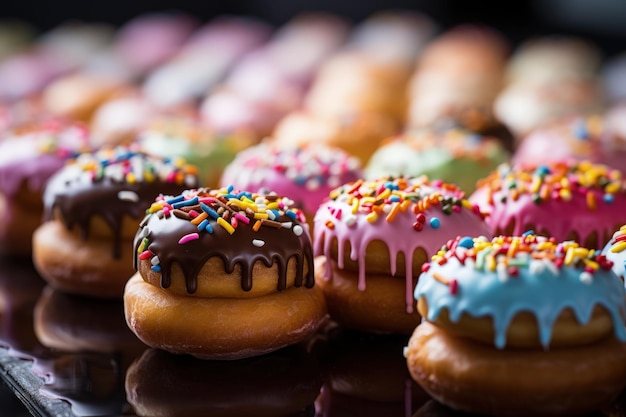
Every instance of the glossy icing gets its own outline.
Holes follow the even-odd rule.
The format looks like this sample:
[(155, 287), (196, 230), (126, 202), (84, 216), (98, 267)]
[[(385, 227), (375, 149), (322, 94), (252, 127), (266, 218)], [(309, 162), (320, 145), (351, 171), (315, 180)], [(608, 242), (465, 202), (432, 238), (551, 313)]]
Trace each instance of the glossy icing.
[(394, 137), (379, 147), (369, 160), (365, 172), (366, 178), (373, 179), (388, 175), (397, 175), (414, 176), (425, 175), (448, 182), (452, 182), (468, 193), (473, 191), (478, 180), (486, 176), (500, 164), (508, 161), (509, 154), (496, 138), (484, 136), (463, 129), (448, 129), (441, 131), (426, 129), (411, 131), (399, 136)]
[(83, 124), (74, 123), (70, 124), (59, 121), (48, 121), (39, 125), (25, 126), (17, 129), (0, 141), (0, 192), (9, 197), (13, 197), (19, 190), (24, 182), (32, 192), (41, 192), (49, 178), (58, 170), (63, 167), (68, 159), (75, 156), (79, 153), (89, 150), (89, 133)]
[(520, 312), (530, 312), (535, 316), (539, 329), (540, 342), (545, 348), (549, 348), (553, 324), (561, 312), (567, 308), (571, 309), (579, 323), (588, 323), (595, 305), (603, 305), (612, 317), (615, 336), (620, 340), (626, 341), (626, 329), (623, 324), (626, 313), (625, 291), (621, 280), (611, 271), (612, 263), (596, 251), (583, 248), (574, 242), (560, 242), (528, 233), (523, 236), (511, 237), (496, 237), (490, 242), (483, 238), (457, 237), (455, 241), (435, 255), (430, 264), (425, 264), (414, 293), (416, 300), (424, 296), (428, 304), (428, 321), (436, 320), (443, 309), (448, 310), (451, 321), (456, 323), (464, 312), (473, 317), (490, 316), (493, 321), (495, 347), (505, 348), (507, 328), (514, 316)]
[(233, 185), (238, 189), (253, 190), (265, 189), (274, 191), (278, 194), (291, 196), (299, 207), (309, 213), (315, 213), (322, 201), (327, 198), (332, 189), (349, 182), (354, 181), (361, 177), (360, 163), (358, 159), (349, 155), (340, 149), (321, 145), (306, 145), (282, 149), (265, 142), (239, 152), (232, 163), (228, 165), (224, 171), (220, 184), (224, 186)]
[(239, 151), (251, 145), (251, 138), (241, 135), (218, 135), (210, 129), (203, 127), (197, 122), (180, 117), (176, 118), (170, 118), (166, 117), (155, 122), (139, 134), (138, 141), (145, 152), (165, 158), (181, 157), (190, 163), (198, 167), (201, 181), (203, 186), (216, 186), (223, 169), (235, 156)]
[(100, 149), (97, 153), (83, 153), (52, 177), (44, 192), (45, 217), (51, 219), (55, 210), (59, 212), (64, 223), (68, 229), (78, 226), (84, 238), (88, 237), (91, 218), (101, 216), (113, 232), (113, 253), (115, 257), (120, 255), (121, 232), (123, 216), (140, 219), (145, 210), (159, 193), (175, 194), (189, 187), (197, 186), (196, 168), (186, 164), (181, 160), (171, 160), (147, 155), (126, 147)]
[(524, 138), (519, 145), (511, 161), (516, 165), (531, 165), (548, 164), (558, 161), (569, 159), (581, 161), (585, 160), (603, 164), (626, 173), (623, 162), (626, 152), (626, 142), (600, 115), (584, 116), (566, 118), (545, 126), (534, 131)]
[[(249, 291), (253, 284), (253, 266), (258, 260), (268, 267), (276, 263), (278, 270), (277, 290), (283, 290), (286, 286), (286, 273), (288, 261), (295, 256), (297, 267), (295, 286), (314, 286), (312, 247), (304, 216), (300, 210), (292, 208), (293, 201), (273, 194), (259, 194), (236, 190), (232, 187), (216, 190), (206, 189), (188, 190), (175, 197), (159, 196), (148, 210), (148, 214), (141, 224), (134, 241), (136, 269), (140, 260), (150, 259), (152, 271), (161, 273), (161, 287), (168, 288), (171, 284), (171, 269), (174, 262), (178, 263), (183, 271), (187, 292), (194, 293), (197, 288), (197, 277), (205, 263), (213, 256), (223, 259), (225, 272), (231, 274), (237, 264), (241, 267), (242, 290)], [(308, 268), (305, 277), (304, 268), (305, 261)]]
[(547, 230), (556, 240), (566, 240), (572, 231), (576, 232), (581, 242), (596, 232), (600, 246), (604, 245), (604, 235), (610, 236), (613, 232), (616, 224), (626, 223), (626, 190), (619, 171), (585, 161), (577, 162), (569, 161), (516, 169), (508, 165), (502, 165), (480, 184), (476, 192), (470, 196), (469, 200), (480, 207), (481, 211), (488, 214), (485, 220), (494, 235), (503, 233), (512, 221), (515, 227), (506, 234), (519, 235), (532, 225), (533, 230)]
[[(407, 311), (412, 312), (413, 276), (412, 272), (413, 254), (417, 248), (422, 248), (428, 256), (435, 254), (449, 239), (459, 234), (484, 235), (489, 236), (489, 231), (482, 219), (456, 186), (438, 181), (430, 182), (426, 177), (412, 178), (397, 178), (389, 177), (371, 181), (359, 181), (343, 185), (331, 192), (329, 200), (321, 205), (316, 214), (314, 232), (314, 255), (323, 255), (330, 259), (331, 242), (336, 238), (338, 243), (338, 253), (343, 254), (346, 243), (350, 244), (350, 259), (358, 262), (358, 288), (365, 291), (366, 285), (365, 255), (368, 244), (376, 239), (386, 243), (389, 253), (391, 274), (396, 276), (396, 260), (398, 253), (411, 254), (405, 258), (406, 294)], [(327, 262), (324, 277), (332, 278), (331, 262)], [(338, 268), (344, 269), (344, 257), (340, 255), (337, 264)]]

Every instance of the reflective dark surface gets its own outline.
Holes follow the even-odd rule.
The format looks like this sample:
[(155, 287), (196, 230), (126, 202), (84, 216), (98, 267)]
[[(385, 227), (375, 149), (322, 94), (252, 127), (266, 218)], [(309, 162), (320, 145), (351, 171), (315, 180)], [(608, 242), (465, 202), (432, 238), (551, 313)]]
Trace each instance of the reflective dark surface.
[[(430, 399), (410, 377), (402, 352), (408, 337), (372, 335), (347, 331), (331, 323), (306, 342), (263, 356), (234, 361), (207, 361), (148, 348), (129, 331), (124, 321), (122, 300), (107, 301), (84, 298), (65, 294), (47, 287), (28, 261), (0, 259), (0, 347), (0, 374), (9, 384), (0, 385), (0, 410), (3, 414), (20, 417), (30, 415), (53, 416), (209, 416), (296, 416), (300, 417), (377, 416), (469, 416), (449, 409)], [(593, 416), (626, 416), (626, 394)], [(15, 391), (29, 405), (25, 408), (16, 396)]]

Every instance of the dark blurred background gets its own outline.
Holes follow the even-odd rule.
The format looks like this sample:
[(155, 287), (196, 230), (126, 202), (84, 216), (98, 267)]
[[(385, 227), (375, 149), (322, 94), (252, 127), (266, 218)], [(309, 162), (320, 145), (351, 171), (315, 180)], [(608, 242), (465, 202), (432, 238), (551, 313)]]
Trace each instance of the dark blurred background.
[(619, 52), (626, 48), (626, 0), (526, 0), (522, 1), (490, 0), (280, 0), (232, 0), (228, 1), (192, 0), (118, 0), (96, 1), (59, 0), (47, 2), (36, 0), (12, 0), (2, 2), (0, 9), (0, 18), (14, 17), (26, 20), (40, 29), (45, 30), (70, 19), (92, 22), (106, 22), (119, 25), (146, 11), (167, 11), (176, 10), (192, 14), (202, 20), (207, 20), (216, 15), (225, 13), (254, 15), (276, 25), (284, 23), (301, 11), (329, 11), (351, 19), (356, 23), (380, 9), (409, 9), (422, 11), (430, 15), (444, 28), (466, 22), (488, 24), (500, 30), (508, 36), (514, 44), (527, 37), (536, 34), (564, 33), (585, 36), (597, 41), (607, 54)]

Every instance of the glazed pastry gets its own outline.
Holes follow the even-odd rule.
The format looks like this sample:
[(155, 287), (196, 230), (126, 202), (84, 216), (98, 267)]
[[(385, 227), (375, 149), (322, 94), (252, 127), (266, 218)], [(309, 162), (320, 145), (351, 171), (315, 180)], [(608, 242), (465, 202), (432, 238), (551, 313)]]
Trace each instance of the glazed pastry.
[(491, 240), (460, 236), (450, 242), (426, 264), (415, 291), (418, 307), (425, 320), (414, 332), (405, 351), (408, 367), (414, 379), (436, 400), (454, 409), (475, 413), (502, 416), (549, 415), (570, 415), (598, 410), (617, 397), (626, 383), (626, 302), (623, 282), (611, 271), (612, 263), (593, 249), (584, 248), (571, 241), (563, 242), (531, 234), (513, 237), (500, 236)]
[(505, 66), (508, 53), (508, 46), (503, 36), (491, 28), (468, 25), (462, 25), (446, 32), (429, 44), (419, 58), (417, 66), (410, 82), (409, 101), (409, 126), (419, 128), (432, 126), (441, 120), (453, 120), (457, 125), (480, 132), (499, 124), (492, 112), (492, 105), (504, 82)]
[(361, 180), (343, 185), (331, 192), (329, 201), (322, 204), (316, 214), (314, 232), (316, 263), (316, 280), (326, 296), (330, 317), (344, 327), (376, 332), (410, 334), (421, 319), (414, 311), (413, 289), (422, 265), (449, 239), (460, 232), (472, 234), (489, 235), (488, 229), (480, 216), (456, 186), (438, 180), (429, 182), (427, 178), (388, 177), (370, 181)]
[(399, 132), (399, 125), (391, 118), (383, 114), (364, 112), (349, 112), (335, 116), (329, 115), (319, 115), (310, 111), (302, 110), (290, 113), (278, 123), (272, 135), (268, 140), (276, 146), (282, 148), (287, 148), (295, 146), (304, 146), (310, 143), (319, 143), (342, 149), (349, 154), (357, 157), (364, 165), (383, 140)]
[(422, 175), (453, 183), (468, 193), (473, 192), (476, 186), (476, 182), (491, 173), (500, 164), (508, 161), (509, 154), (498, 140), (492, 137), (488, 137), (462, 129), (450, 129), (444, 130), (423, 129), (412, 130), (386, 140), (370, 158), (365, 171), (366, 178), (373, 179), (384, 176), (396, 176), (400, 175), (416, 177)]
[(31, 257), (32, 235), (41, 222), (43, 210), (42, 194), (46, 183), (53, 174), (64, 166), (69, 158), (90, 149), (89, 132), (82, 124), (65, 122), (58, 120), (49, 120), (44, 122), (22, 126), (5, 133), (6, 137), (0, 141), (0, 213), (2, 214), (0, 224), (0, 252)]
[(307, 219), (312, 219), (319, 206), (332, 190), (342, 184), (356, 180), (362, 176), (359, 161), (339, 149), (313, 144), (289, 148), (280, 149), (268, 143), (262, 143), (239, 152), (233, 161), (226, 167), (219, 184), (224, 187), (232, 184), (236, 189), (255, 190), (263, 189), (273, 191), (280, 195), (293, 196), (295, 206), (302, 209)]
[(623, 162), (626, 155), (626, 141), (617, 130), (623, 123), (616, 124), (617, 117), (624, 115), (617, 112), (610, 121), (599, 115), (587, 116), (575, 116), (561, 119), (533, 131), (520, 142), (512, 159), (513, 164), (522, 166), (548, 164), (562, 160), (588, 160), (594, 163), (603, 164), (626, 173), (626, 168)]
[(479, 187), (470, 199), (486, 216), (485, 220), (493, 235), (501, 234), (518, 236), (528, 230), (534, 230), (540, 235), (553, 237), (559, 241), (574, 240), (587, 247), (599, 249), (603, 247), (617, 228), (626, 221), (626, 193), (620, 172), (603, 165), (582, 162), (558, 162), (547, 165), (530, 166), (517, 168), (504, 164), (484, 180), (479, 182)]
[(240, 132), (234, 132), (229, 135), (221, 135), (200, 123), (192, 117), (175, 115), (160, 117), (154, 120), (138, 134), (137, 142), (144, 151), (164, 158), (181, 157), (190, 163), (198, 167), (198, 174), (201, 184), (207, 186), (214, 186), (218, 183), (224, 169), (234, 158), (237, 153), (251, 145), (254, 140), (251, 136)]
[(97, 297), (121, 297), (125, 283), (133, 275), (132, 257), (125, 248), (130, 248), (137, 226), (143, 217), (147, 206), (161, 193), (176, 195), (182, 190), (191, 186), (197, 186), (196, 168), (181, 161), (167, 160), (141, 153), (126, 147), (103, 149), (95, 153), (85, 153), (78, 156), (76, 160), (59, 171), (47, 184), (44, 195), (46, 221), (33, 234), (33, 260), (40, 274), (54, 287), (66, 292)]
[(135, 237), (134, 251), (135, 265), (139, 272), (127, 283), (124, 296), (126, 320), (130, 328), (149, 346), (208, 359), (236, 359), (264, 354), (301, 341), (311, 335), (326, 317), (326, 308), (322, 292), (314, 283), (311, 240), (304, 224), (305, 219), (300, 210), (292, 208), (293, 201), (273, 194), (265, 195), (236, 190), (230, 187), (217, 190), (206, 189), (188, 190), (176, 197), (160, 197), (152, 204)]

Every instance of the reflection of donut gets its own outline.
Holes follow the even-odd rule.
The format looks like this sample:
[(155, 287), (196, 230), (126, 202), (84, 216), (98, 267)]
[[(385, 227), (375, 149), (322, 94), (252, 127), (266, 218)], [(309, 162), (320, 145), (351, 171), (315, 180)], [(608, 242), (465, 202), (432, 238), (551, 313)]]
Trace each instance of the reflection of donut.
[(359, 415), (378, 416), (401, 415), (410, 415), (428, 398), (424, 391), (412, 380), (402, 354), (403, 348), (406, 344), (406, 337), (391, 335), (376, 335), (347, 331), (335, 326), (322, 334), (321, 340), (312, 345), (319, 354), (325, 376), (325, 383), (318, 403), (323, 416)]
[(132, 147), (104, 148), (95, 153), (82, 154), (72, 163), (60, 170), (47, 184), (44, 196), (47, 221), (37, 229), (33, 238), (33, 258), (38, 271), (54, 287), (67, 292), (98, 297), (121, 297), (126, 282), (133, 273), (131, 253), (121, 248), (130, 247), (138, 224), (145, 214), (145, 209), (160, 192), (174, 196), (187, 187), (198, 185), (194, 167), (183, 162), (160, 158), (137, 152)]
[(574, 240), (589, 248), (601, 248), (608, 241), (615, 230), (626, 221), (626, 189), (621, 179), (621, 173), (604, 165), (594, 164), (587, 161), (563, 161), (548, 164), (519, 167), (502, 165), (487, 178), (479, 182), (479, 186), (469, 200), (480, 207), (481, 211), (487, 215), (485, 220), (493, 235), (501, 234), (518, 236), (531, 229), (544, 236), (554, 237), (557, 241)]
[(179, 196), (170, 198), (158, 197), (149, 210), (150, 214), (142, 222), (135, 238), (135, 264), (139, 271), (127, 284), (124, 295), (126, 319), (129, 326), (146, 344), (176, 353), (186, 353), (206, 359), (233, 359), (263, 354), (303, 340), (313, 333), (326, 317), (326, 307), (321, 289), (314, 285), (312, 247), (301, 210), (291, 208), (292, 200), (272, 194), (264, 195), (224, 188), (219, 190), (202, 189), (186, 191)]
[(422, 265), (444, 244), (458, 233), (469, 234), (489, 234), (486, 225), (464, 198), (464, 193), (455, 186), (438, 180), (430, 182), (426, 177), (384, 177), (371, 181), (361, 180), (343, 185), (331, 192), (329, 200), (321, 205), (315, 216), (315, 253), (317, 257), (316, 280), (324, 291), (331, 317), (344, 326), (367, 331), (410, 334), (420, 322), (420, 315), (412, 314), (414, 302), (412, 292)]
[(42, 293), (34, 309), (34, 328), (36, 336), (45, 346), (66, 352), (80, 352), (84, 351), (108, 353), (124, 350), (140, 350), (146, 348), (129, 329), (125, 326), (123, 304), (121, 300), (110, 300), (86, 298), (64, 293), (47, 286)]
[(419, 310), (427, 322), (421, 324), (412, 335), (406, 353), (408, 367), (414, 379), (437, 400), (455, 409), (497, 415), (547, 415), (591, 412), (615, 399), (626, 383), (626, 295), (622, 281), (611, 271), (612, 264), (596, 251), (581, 247), (573, 241), (561, 242), (528, 233), (520, 237), (497, 237), (490, 242), (483, 238), (460, 237), (450, 242), (424, 267), (415, 291)]
[(0, 345), (10, 348), (9, 352), (18, 356), (38, 357), (46, 350), (38, 340), (33, 331), (33, 308), (36, 303), (41, 291), (44, 287), (45, 283), (36, 272), (30, 261), (18, 261), (5, 258), (1, 258), (2, 268), (0, 272)]
[(233, 361), (202, 361), (186, 355), (173, 355), (157, 349), (149, 349), (129, 368), (126, 378), (127, 397), (138, 416), (267, 416), (290, 415), (310, 409), (319, 393), (321, 385), (321, 378), (316, 361), (299, 346), (293, 346), (261, 356)]

